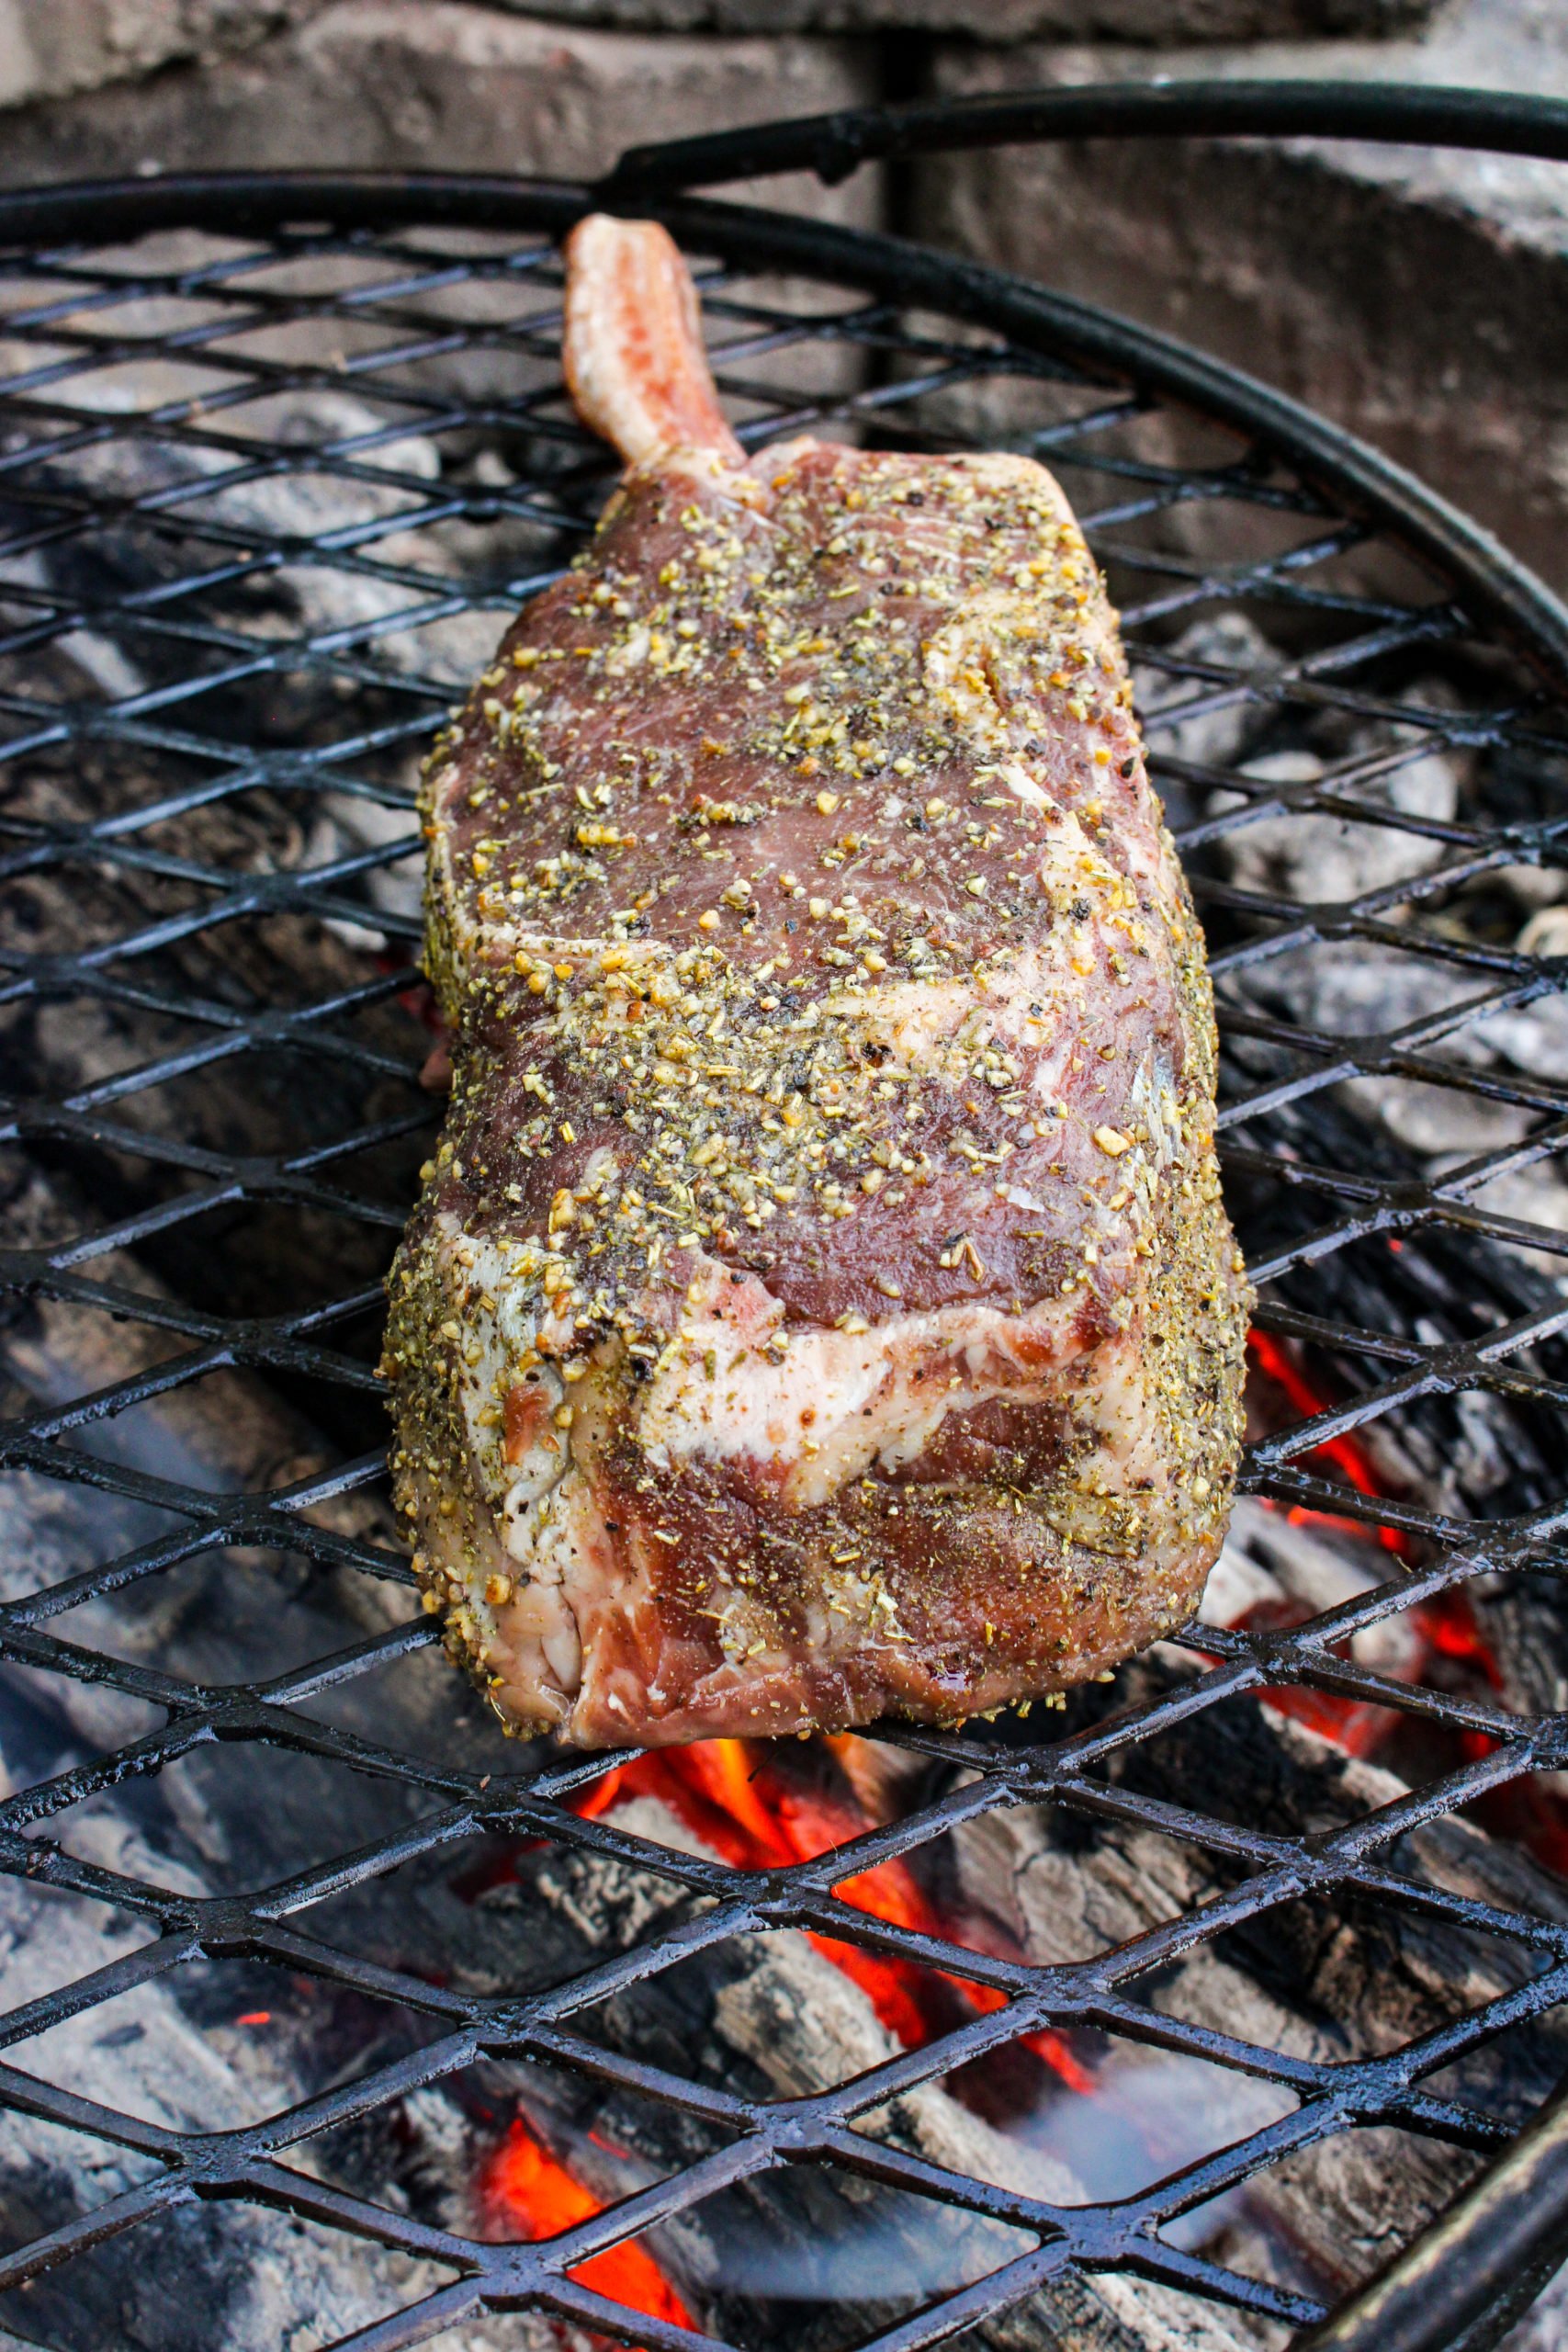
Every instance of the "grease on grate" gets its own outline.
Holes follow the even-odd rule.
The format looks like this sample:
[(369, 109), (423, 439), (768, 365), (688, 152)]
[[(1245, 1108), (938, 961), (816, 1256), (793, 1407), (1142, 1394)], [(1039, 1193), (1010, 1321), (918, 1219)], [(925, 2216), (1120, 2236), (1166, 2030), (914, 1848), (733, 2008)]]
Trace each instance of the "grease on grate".
[[(8, 262), (0, 559), (8, 838), (0, 908), (18, 1154), (6, 1170), (11, 1291), (0, 1512), (6, 1784), (0, 1849), (10, 2065), (0, 2139), (3, 2324), (67, 2351), (248, 2352), (389, 2324), (461, 2346), (554, 2352), (624, 2303), (627, 2333), (687, 2316), (733, 2342), (832, 2351), (953, 2293), (978, 2344), (1225, 2351), (1278, 2343), (1442, 2202), (1560, 2074), (1567, 1920), (1547, 1729), (1568, 1698), (1568, 1644), (1540, 1525), (1561, 1489), (1563, 1026), (1554, 969), (1565, 764), (1559, 719), (1449, 612), (1268, 460), (1247, 459), (939, 320), (800, 325), (773, 286), (717, 286), (737, 411), (762, 433), (807, 421), (788, 372), (829, 347), (840, 431), (972, 434), (990, 390), (1018, 398), (1115, 575), (1164, 785), (1205, 910), (1228, 1040), (1228, 1192), (1264, 1289), (1247, 1496), (1205, 1626), (1058, 1713), (963, 1740), (921, 1736), (596, 1769), (518, 1759), (427, 1654), (376, 1480), (375, 1287), (425, 1145), (408, 800), (416, 751), (512, 606), (575, 545), (601, 492), (554, 387), (547, 248), (318, 232), (262, 248), (173, 239), (127, 256)], [(191, 2198), (164, 2160), (196, 2152), (220, 2198)], [(318, 382), (289, 334), (355, 361)], [(104, 358), (105, 320), (157, 344)], [(205, 341), (175, 354), (164, 303)], [(636, 2197), (624, 2249), (605, 2210)]]

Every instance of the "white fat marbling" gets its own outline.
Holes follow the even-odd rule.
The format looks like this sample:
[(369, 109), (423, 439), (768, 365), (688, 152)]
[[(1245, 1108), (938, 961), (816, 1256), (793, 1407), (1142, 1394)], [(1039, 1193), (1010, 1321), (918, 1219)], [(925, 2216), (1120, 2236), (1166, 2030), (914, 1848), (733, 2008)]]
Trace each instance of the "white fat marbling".
[(919, 1457), (948, 1414), (1001, 1396), (1022, 1402), (1053, 1394), (1058, 1367), (1082, 1352), (1071, 1301), (1041, 1305), (1018, 1317), (970, 1304), (892, 1317), (863, 1332), (820, 1329), (791, 1331), (782, 1351), (765, 1344), (765, 1335), (782, 1328), (782, 1311), (752, 1283), (755, 1298), (736, 1301), (734, 1288), (724, 1291), (728, 1317), (692, 1306), (640, 1403), (637, 1431), (649, 1456), (665, 1467), (694, 1459), (748, 1460), (783, 1471), (784, 1498), (796, 1509), (818, 1505), (875, 1462), (889, 1471)]

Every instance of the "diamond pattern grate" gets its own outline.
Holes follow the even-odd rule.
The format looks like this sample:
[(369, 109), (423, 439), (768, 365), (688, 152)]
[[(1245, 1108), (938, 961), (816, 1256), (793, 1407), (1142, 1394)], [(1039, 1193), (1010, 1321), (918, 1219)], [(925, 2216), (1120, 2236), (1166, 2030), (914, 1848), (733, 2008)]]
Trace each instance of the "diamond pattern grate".
[[(1005, 438), (1057, 466), (1122, 603), (1156, 768), (1206, 919), (1225, 1039), (1225, 1166), (1276, 1379), (1247, 1453), (1247, 1493), (1373, 1564), (1359, 1589), (1301, 1620), (1194, 1626), (1164, 1660), (1040, 1721), (882, 1736), (928, 1771), (893, 1819), (812, 1860), (750, 1871), (574, 1811), (606, 1763), (501, 1745), (434, 1662), (437, 1743), (401, 1739), (396, 1690), (437, 1641), (388, 1532), (376, 1364), (379, 1282), (437, 1114), (423, 1090), (413, 766), (510, 614), (581, 545), (609, 477), (559, 387), (558, 196), (539, 195), (535, 227), (292, 225), (176, 228), (17, 246), (0, 259), (0, 752), (8, 1396), (0, 1649), (14, 1706), (46, 1687), (64, 1733), (0, 1803), (0, 1871), (47, 1922), (87, 1904), (125, 1927), (109, 1957), (6, 2007), (0, 2106), (109, 2151), (111, 2190), (0, 2252), (0, 2311), (26, 2334), (28, 2290), (201, 2201), (266, 2207), (424, 2265), (414, 2297), (331, 2338), (363, 2352), (461, 2339), (458, 2324), (529, 2311), (664, 2351), (716, 2338), (634, 2312), (576, 2276), (586, 2258), (783, 2168), (825, 2165), (1015, 2226), (1028, 2249), (862, 2337), (878, 2352), (947, 2343), (1066, 2278), (1121, 2271), (1289, 2328), (1322, 2315), (1322, 2289), (1236, 2269), (1177, 2225), (1292, 2155), (1376, 2124), (1481, 2155), (1508, 2144), (1517, 2115), (1444, 2086), (1568, 1995), (1568, 1905), (1490, 1902), (1421, 1870), (1410, 1841), (1568, 1764), (1563, 1450), (1568, 1029), (1556, 1025), (1568, 962), (1551, 911), (1568, 843), (1568, 718), (1560, 697), (1477, 620), (1479, 572), (1423, 571), (1315, 469), (1164, 398), (1153, 379), (888, 294), (772, 274), (764, 234), (731, 228), (704, 285), (722, 387), (751, 442), (811, 429), (927, 447)], [(856, 2129), (887, 2100), (1043, 2029), (1107, 2033), (1239, 2071), (1290, 2096), (1292, 2111), (1137, 2190), (1068, 2207), (974, 2178)], [(426, 2086), (496, 2058), (550, 2064), (716, 2130), (709, 2151), (541, 2244), (489, 2243), (336, 2184), (311, 2150)], [(789, 2100), (746, 2095), (605, 2044), (587, 2013), (696, 1953), (796, 1927), (988, 1987), (1000, 2003), (843, 2085)], [(203, 1961), (254, 1962), (398, 2007), (416, 2041), (256, 2120), (215, 2129), (140, 2119), (85, 2072), (29, 2064), (28, 2044)], [(1130, 1825), (1158, 1832), (1222, 1873), (1206, 1900), (1091, 1958), (1049, 1965), (991, 1955), (856, 1908), (842, 1882), (1016, 1807), (1040, 1804), (1092, 1836)], [(1525, 1958), (1514, 1979), (1392, 2046), (1325, 2060), (1158, 2009), (1160, 1972), (1306, 1902), (1504, 1940)], [(322, 1924), (333, 1901), (460, 1856), (480, 1837), (612, 1858), (700, 1896), (679, 1922), (525, 1994), (474, 1993), (439, 1953), (369, 1958)], [(299, 1865), (204, 1884), (84, 1832), (219, 1747), (243, 1753), (261, 1810), (287, 1750), (361, 1791)], [(1339, 1724), (1372, 1708), (1409, 1776), (1328, 1826), (1139, 1774), (1164, 1742), (1264, 1701)], [(1378, 1633), (1460, 1600), (1483, 1629), (1517, 1590), (1551, 1673), (1512, 1684), (1504, 1643), (1483, 1672), (1407, 1680), (1379, 1664)], [(199, 1571), (209, 1612), (234, 1562), (262, 1563), (277, 1598), (186, 1667), (150, 1595)], [(244, 1417), (312, 1440), (257, 1464)], [(200, 1399), (231, 1470), (191, 1467)]]

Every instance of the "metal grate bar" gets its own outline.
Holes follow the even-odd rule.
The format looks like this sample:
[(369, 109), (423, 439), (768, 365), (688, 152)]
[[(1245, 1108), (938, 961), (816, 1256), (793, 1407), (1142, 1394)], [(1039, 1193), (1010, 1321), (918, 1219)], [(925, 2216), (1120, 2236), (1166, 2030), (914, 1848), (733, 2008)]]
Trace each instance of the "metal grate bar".
[[(1225, 1057), (1225, 1176), (1263, 1298), (1258, 1327), (1313, 1388), (1257, 1431), (1244, 1487), (1366, 1548), (1358, 1587), (1291, 1623), (1204, 1623), (1067, 1714), (953, 1735), (887, 1726), (883, 1743), (918, 1774), (889, 1818), (787, 1866), (746, 1868), (581, 1810), (612, 1759), (493, 1749), (480, 1724), (422, 1745), (399, 1710), (438, 1636), (423, 1613), (369, 1623), (347, 1597), (411, 1586), (382, 1494), (374, 1345), (378, 1282), (434, 1118), (418, 1073), (411, 763), (514, 602), (555, 578), (591, 524), (608, 470), (562, 401), (555, 235), (581, 193), (485, 198), (460, 182), (387, 198), (375, 226), (331, 182), (208, 202), (170, 248), (167, 187), (121, 199), (112, 252), (31, 210), (0, 268), (17, 301), (0, 326), (0, 961), (13, 1075), (0, 1139), (62, 1211), (0, 1259), (22, 1364), (55, 1328), (133, 1335), (14, 1399), (0, 1428), (0, 1488), (77, 1510), (75, 1552), (43, 1581), (1, 1560), (0, 1674), (115, 1703), (136, 1731), (63, 1746), (0, 1802), (0, 1878), (60, 1905), (102, 1905), (151, 1936), (0, 2016), (0, 2105), (156, 2166), (0, 2256), (0, 2324), (24, 2317), (23, 2281), (84, 2275), (200, 2208), (276, 2211), (425, 2267), (406, 2308), (357, 2320), (336, 2341), (382, 2351), (526, 2311), (673, 2352), (731, 2338), (630, 2310), (571, 2271), (618, 2245), (670, 2246), (713, 2199), (832, 2172), (1023, 2234), (983, 2271), (871, 2324), (863, 2352), (911, 2352), (992, 2323), (1032, 2296), (1112, 2272), (1292, 2328), (1325, 2315), (1328, 2281), (1253, 2274), (1185, 2225), (1373, 2126), (1472, 2163), (1513, 2144), (1518, 2116), (1474, 2089), (1522, 2034), (1541, 2063), (1568, 1989), (1568, 1902), (1550, 1871), (1516, 1854), (1482, 1885), (1444, 1883), (1422, 1843), (1568, 1767), (1568, 1718), (1510, 1687), (1400, 1677), (1372, 1636), (1528, 1587), (1544, 1639), (1557, 1629), (1568, 1510), (1554, 1434), (1568, 1399), (1556, 1167), (1568, 1148), (1568, 1062), (1547, 1068), (1568, 959), (1530, 952), (1495, 913), (1517, 867), (1561, 865), (1568, 714), (1542, 681), (1566, 644), (1544, 595), (1348, 445), (1113, 322), (888, 245), (701, 206), (674, 216), (699, 253), (721, 385), (750, 444), (818, 425), (939, 450), (984, 430), (1058, 467), (1122, 605), (1155, 759), (1209, 929)], [(1024, 2033), (1079, 2036), (1223, 2071), (1294, 2103), (1134, 2188), (1069, 2204), (984, 2179), (871, 2131), (877, 2111), (1012, 2052)], [(717, 2137), (536, 2245), (450, 2227), (320, 2167), (321, 2150), (477, 2066), (547, 2066)], [(794, 1929), (982, 1994), (989, 2003), (839, 2085), (773, 2098), (606, 2040), (600, 2016), (747, 1939)], [(256, 2121), (209, 2131), (146, 2119), (48, 2067), (48, 2035), (223, 1963), (267, 1969), (411, 2019), (410, 2041)], [(1513, 1949), (1521, 1966), (1376, 2049), (1311, 2052), (1159, 2007), (1161, 1983), (1306, 1906)], [(1049, 1962), (863, 1907), (853, 1881), (930, 1860), (1024, 1807), (1094, 1849), (1142, 1837), (1193, 1858), (1204, 1891), (1102, 1951)], [(643, 1874), (678, 1901), (658, 1929), (521, 1990), (477, 1990), (409, 1943), (372, 1952), (333, 1925), (333, 1905), (448, 1880), (478, 1846)], [(258, 1783), (295, 1760), (368, 1793), (319, 1856), (198, 1894), (83, 1847), (79, 1826), (226, 1753), (254, 1759)], [(1190, 1759), (1241, 1710), (1262, 1739), (1307, 1704), (1387, 1723), (1427, 1760), (1323, 1824), (1286, 1820), (1245, 1784), (1225, 1805)], [(214, 1555), (298, 1563), (299, 1657), (235, 1654), (190, 1670), (139, 1634), (163, 1591)], [(135, 1434), (231, 1380), (316, 1429), (306, 1466), (204, 1487)], [(1517, 1475), (1475, 1498), (1364, 1464), (1451, 1456), (1477, 1415)], [(1312, 975), (1381, 957), (1407, 995), (1335, 1011)], [(1396, 509), (1431, 570), (1402, 595), (1374, 564)], [(1406, 1089), (1440, 1107), (1444, 1147), (1417, 1152), (1382, 1117)], [(1191, 409), (1234, 432), (1234, 459), (1181, 462)], [(806, 314), (777, 287), (789, 272), (842, 290), (840, 308)], [(1345, 840), (1376, 844), (1369, 882), (1325, 888)], [(1434, 758), (1463, 776), (1451, 808), (1420, 799)], [(119, 368), (142, 404), (95, 407), (94, 378)], [(203, 305), (165, 332), (139, 306)], [(282, 401), (304, 437), (278, 438), (266, 406)]]

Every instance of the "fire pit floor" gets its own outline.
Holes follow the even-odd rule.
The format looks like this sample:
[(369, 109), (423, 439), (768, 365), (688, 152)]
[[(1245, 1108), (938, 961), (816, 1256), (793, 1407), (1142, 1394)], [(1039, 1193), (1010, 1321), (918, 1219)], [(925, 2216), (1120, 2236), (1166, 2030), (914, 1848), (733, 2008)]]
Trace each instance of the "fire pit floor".
[(1122, 606), (1155, 768), (1204, 918), (1222, 1014), (1226, 1190), (1259, 1292), (1244, 1497), (1200, 1622), (1100, 1686), (947, 1736), (890, 1725), (867, 1737), (582, 1758), (508, 1742), (419, 1609), (385, 1489), (378, 1285), (434, 1131), (412, 783), (423, 749), (515, 610), (583, 544), (610, 478), (562, 395), (558, 239), (588, 199), (556, 187), (318, 179), (180, 184), (0, 198), (0, 947), (6, 1080), (0, 1449), (1, 2334), (64, 2352), (584, 2346), (1200, 2352), (1281, 2345), (1344, 2301), (1500, 2154), (1568, 2071), (1568, 615), (1462, 523), (1357, 447), (1237, 378), (1080, 307), (888, 242), (692, 201), (664, 209), (700, 266), (720, 387), (749, 444), (807, 429), (884, 446), (1024, 447), (1059, 472)]

